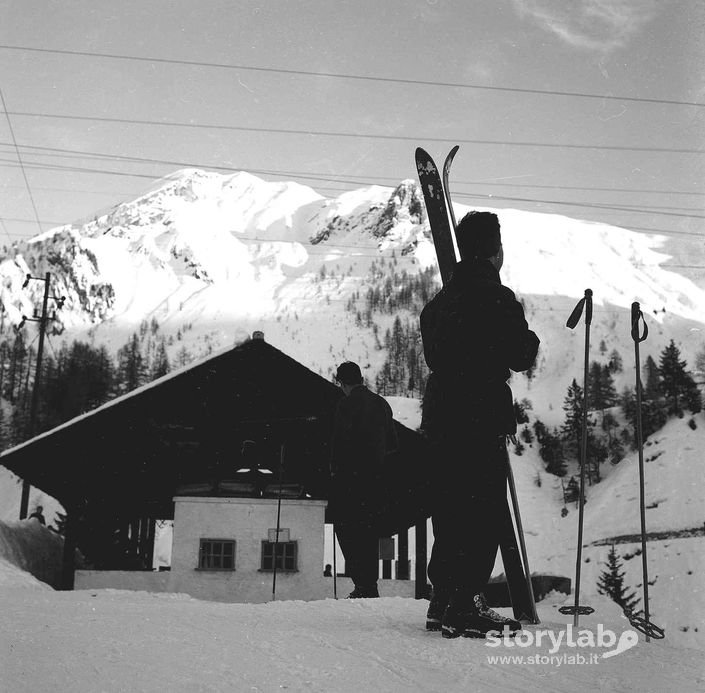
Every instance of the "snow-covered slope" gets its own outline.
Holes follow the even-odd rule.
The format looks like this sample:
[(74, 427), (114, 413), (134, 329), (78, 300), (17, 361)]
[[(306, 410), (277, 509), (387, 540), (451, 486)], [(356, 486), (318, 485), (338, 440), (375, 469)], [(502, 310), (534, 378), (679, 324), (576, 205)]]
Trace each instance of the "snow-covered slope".
[[(705, 415), (694, 416), (697, 427), (694, 431), (684, 419), (673, 419), (661, 430), (648, 439), (644, 448), (646, 524), (650, 539), (647, 545), (650, 606), (654, 622), (666, 628), (668, 640), (705, 650), (705, 595), (701, 579), (705, 572), (705, 469), (702, 464), (702, 451), (705, 447)], [(601, 466), (602, 482), (587, 487), (587, 502), (585, 508), (581, 586), (582, 602), (591, 605), (596, 598), (598, 578), (604, 569), (612, 542), (622, 560), (626, 587), (642, 596), (638, 453), (632, 452), (616, 466), (606, 462)], [(575, 569), (578, 513), (575, 503), (569, 504), (567, 516), (562, 517), (563, 497), (560, 479), (544, 472), (534, 444), (520, 457), (512, 456), (528, 551), (532, 571), (574, 577)], [(502, 571), (499, 560), (495, 570)]]

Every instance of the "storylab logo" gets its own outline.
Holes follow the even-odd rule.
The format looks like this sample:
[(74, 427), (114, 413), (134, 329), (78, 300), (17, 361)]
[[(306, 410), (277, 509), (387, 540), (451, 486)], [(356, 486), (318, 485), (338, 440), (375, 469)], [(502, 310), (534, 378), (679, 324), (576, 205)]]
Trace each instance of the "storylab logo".
[[(487, 657), (491, 663), (553, 664), (559, 666), (563, 664), (594, 664), (602, 660), (611, 658), (629, 650), (637, 644), (639, 639), (637, 632), (633, 630), (626, 630), (618, 634), (598, 623), (596, 631), (585, 629), (575, 631), (570, 623), (565, 629), (555, 630), (550, 629), (522, 630), (513, 635), (507, 627), (502, 631), (490, 631), (486, 637), (486, 647), (514, 649), (516, 654), (510, 657), (506, 656)], [(549, 646), (548, 654), (520, 655), (517, 650), (534, 647), (540, 648)]]

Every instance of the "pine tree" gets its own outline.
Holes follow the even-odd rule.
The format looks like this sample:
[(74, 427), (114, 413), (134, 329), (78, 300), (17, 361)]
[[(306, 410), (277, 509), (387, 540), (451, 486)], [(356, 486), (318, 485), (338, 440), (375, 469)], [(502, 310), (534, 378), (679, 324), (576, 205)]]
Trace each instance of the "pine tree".
[(597, 586), (598, 593), (607, 596), (615, 602), (627, 613), (633, 613), (639, 602), (634, 592), (629, 592), (624, 584), (624, 574), (621, 559), (617, 553), (614, 545), (612, 545), (605, 564), (606, 569), (601, 574), (598, 579)]
[(604, 366), (595, 361), (590, 365), (589, 378), (590, 387), (588, 391), (588, 404), (589, 408), (603, 410), (614, 405), (616, 400), (616, 392), (612, 375), (608, 366)]
[(594, 361), (590, 364), (589, 373), (589, 382), (591, 387), (588, 390), (588, 407), (591, 409), (603, 409), (605, 405), (602, 398), (602, 393), (600, 385), (602, 377), (602, 365), (596, 361)]
[(526, 411), (525, 404), (526, 400), (522, 400), (522, 404), (515, 399), (513, 404), (516, 422), (518, 424), (523, 424), (529, 422), (529, 417)]
[(695, 360), (695, 369), (698, 380), (702, 385), (705, 380), (705, 344), (701, 349), (696, 355)]
[(170, 365), (167, 353), (164, 339), (162, 338), (159, 342), (152, 361), (150, 372), (150, 379), (154, 380), (167, 374), (170, 372)]
[(644, 380), (642, 396), (644, 400), (655, 401), (662, 396), (659, 370), (657, 365), (651, 355), (647, 355), (643, 369)]
[(616, 349), (610, 353), (608, 367), (611, 373), (621, 373), (623, 370), (623, 364), (622, 357)]
[(147, 382), (147, 375), (146, 366), (141, 351), (141, 345), (138, 335), (135, 333), (125, 345), (118, 350), (118, 377), (120, 392), (125, 393), (133, 390)]
[(695, 412), (700, 411), (702, 406), (695, 382), (686, 370), (686, 361), (680, 359), (680, 351), (672, 339), (669, 344), (660, 355), (659, 373), (661, 377), (661, 387), (669, 403), (668, 410), (669, 414), (681, 414), (681, 404), (691, 407), (695, 407)]
[(564, 402), (563, 409), (566, 413), (566, 417), (561, 429), (562, 436), (566, 442), (568, 450), (573, 454), (577, 456), (581, 448), (582, 433), (583, 403), (583, 390), (578, 384), (574, 378), (568, 389)]
[(566, 461), (562, 441), (556, 431), (549, 431), (543, 422), (537, 419), (534, 423), (534, 431), (539, 447), (539, 453), (546, 466), (545, 467), (546, 471), (557, 476), (562, 477), (566, 475)]
[[(642, 436), (644, 440), (664, 426), (668, 418), (666, 409), (662, 404), (661, 399), (654, 401), (642, 399), (641, 419), (642, 423)], [(634, 389), (626, 387), (620, 396), (619, 403), (626, 419), (630, 425), (631, 431), (623, 428), (622, 435), (625, 443), (629, 444), (633, 448), (637, 447), (636, 434), (636, 397)]]
[(614, 437), (608, 443), (608, 451), (611, 464), (616, 465), (625, 457), (625, 449), (623, 444), (619, 437)]

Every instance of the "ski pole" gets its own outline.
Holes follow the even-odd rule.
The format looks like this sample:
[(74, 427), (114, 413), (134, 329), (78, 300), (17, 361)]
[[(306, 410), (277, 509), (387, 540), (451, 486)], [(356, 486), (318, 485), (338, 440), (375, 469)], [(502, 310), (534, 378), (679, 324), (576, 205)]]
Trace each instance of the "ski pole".
[[(650, 622), (648, 586), (647, 550), (645, 512), (645, 483), (643, 449), (642, 408), (642, 386), (640, 374), (640, 363), (639, 344), (648, 337), (648, 328), (638, 302), (633, 302), (631, 308), (631, 334), (635, 348), (636, 392), (636, 413), (635, 422), (639, 467), (640, 507), (643, 585), (644, 617), (642, 618), (631, 613), (627, 613), (630, 624), (645, 634), (648, 643), (651, 636), (661, 640), (665, 635), (664, 630)], [(643, 334), (639, 328), (640, 320), (643, 324)]]
[(279, 488), (278, 492), (277, 517), (275, 535), (275, 540), (273, 550), (273, 572), (272, 595), (272, 600), (274, 601), (276, 597), (277, 558), (279, 542), (282, 493), (283, 472), (284, 460), (284, 443), (281, 443), (280, 448)]
[[(522, 524), (515, 482), (508, 450), (505, 443), (504, 448), (507, 470), (507, 477), (514, 516), (515, 519), (526, 585), (529, 598), (530, 620), (531, 624), (539, 624), (539, 620), (536, 608), (532, 582)], [(511, 436), (515, 443), (517, 438)]]
[(589, 370), (590, 327), (592, 320), (592, 289), (585, 289), (584, 298), (579, 301), (567, 321), (566, 326), (572, 329), (576, 327), (585, 309), (585, 339), (584, 372), (581, 449), (578, 532), (574, 606), (563, 606), (558, 611), (563, 614), (574, 614), (574, 627), (578, 627), (580, 614), (587, 615), (595, 612), (592, 607), (579, 605), (580, 589), (585, 493), (585, 471), (587, 463), (587, 397)]

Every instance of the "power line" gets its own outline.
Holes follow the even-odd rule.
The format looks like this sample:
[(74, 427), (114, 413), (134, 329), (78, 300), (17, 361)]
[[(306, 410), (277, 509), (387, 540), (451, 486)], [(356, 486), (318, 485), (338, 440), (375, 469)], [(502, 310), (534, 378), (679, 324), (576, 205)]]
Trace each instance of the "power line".
[(657, 153), (698, 154), (705, 153), (703, 149), (643, 147), (618, 145), (600, 145), (497, 140), (486, 140), (451, 137), (412, 136), (402, 135), (387, 135), (372, 133), (356, 133), (341, 131), (303, 130), (288, 128), (272, 128), (186, 122), (173, 122), (122, 118), (103, 116), (91, 116), (60, 114), (42, 112), (12, 111), (13, 116), (98, 122), (196, 129), (208, 129), (275, 134), (313, 136), (419, 142), (434, 142), (485, 145), (587, 150), (624, 151)]
[[(244, 170), (254, 174), (285, 176), (314, 180), (336, 181), (364, 186), (372, 184), (371, 181), (391, 181), (394, 187), (402, 181), (398, 177), (360, 174), (352, 179), (342, 174), (325, 174), (321, 172), (278, 170), (236, 166), (223, 166), (199, 162), (160, 159), (59, 148), (29, 145), (19, 145), (23, 149), (39, 150), (34, 156), (42, 156), (41, 152), (51, 152), (60, 157), (72, 155), (72, 158), (94, 158), (150, 164), (170, 165), (186, 168), (198, 168), (229, 172)], [(619, 193), (677, 195), (705, 197), (705, 192), (668, 190), (586, 186), (576, 186), (502, 182), (498, 181), (467, 181), (460, 180), (452, 182), (454, 185), (525, 188), (584, 191)], [(0, 142), (0, 146), (10, 146), (6, 143)]]
[(557, 205), (601, 209), (627, 212), (632, 214), (636, 213), (645, 214), (651, 214), (699, 219), (705, 220), (705, 216), (673, 212), (661, 211), (645, 208), (630, 208), (603, 204), (599, 203), (579, 202), (569, 202), (553, 200), (540, 200), (528, 198), (523, 198), (503, 196), (458, 193), (456, 197), (475, 199), (481, 199), (490, 201), (497, 200)]
[[(487, 196), (456, 193), (456, 198), (479, 200), (486, 201), (491, 207), (493, 202), (520, 202), (532, 204), (558, 205), (592, 209), (602, 211), (620, 211), (630, 214), (637, 213), (705, 219), (703, 216), (656, 211), (645, 209), (624, 208), (596, 203), (568, 202), (528, 198), (520, 198), (501, 196)], [(27, 167), (48, 170), (68, 171), (82, 173), (93, 173), (106, 175), (144, 178), (153, 181), (159, 178), (151, 175), (66, 166), (45, 164), (28, 164)], [(690, 236), (702, 238), (704, 233), (639, 227), (628, 224), (610, 224), (619, 227), (645, 231), (656, 234)], [(330, 186), (317, 186), (316, 191), (328, 191), (336, 193), (347, 192), (351, 190), (350, 188), (338, 188)], [(48, 223), (63, 225), (67, 222), (44, 221)], [(13, 219), (13, 221), (24, 222), (28, 221), (21, 219)], [(94, 217), (96, 213), (87, 216)], [(9, 165), (16, 165), (14, 161)], [(341, 182), (334, 179), (332, 182)], [(115, 207), (110, 204), (109, 208)]]
[(13, 142), (16, 154), (21, 170), (34, 214), (40, 233), (42, 232), (42, 229), (33, 195), (19, 149), (10, 117), (3, 94), (2, 89), (0, 89), (0, 98), (6, 117), (11, 138)]
[(266, 73), (354, 80), (382, 83), (393, 83), (407, 85), (471, 89), (515, 93), (623, 101), (696, 107), (704, 107), (705, 103), (664, 99), (563, 91), (481, 85), (474, 84), (376, 76), (345, 73), (323, 72), (266, 67), (251, 65), (221, 63), (118, 54), (41, 48), (22, 46), (0, 45), (0, 49), (110, 59), (200, 67), (243, 70)]
[(10, 234), (4, 222), (4, 219), (0, 217), (0, 226), (2, 226), (3, 231), (8, 238), (11, 244), (13, 241), (12, 237)]
[[(627, 207), (597, 203), (564, 201), (514, 197), (489, 194), (477, 194), (456, 192), (456, 198), (485, 200), (490, 201), (507, 201), (537, 204), (548, 204), (619, 211), (630, 213), (652, 214), (700, 219), (705, 219), (705, 216), (674, 212), (662, 211), (657, 207)], [(94, 173), (148, 178), (154, 180), (154, 176), (126, 172), (110, 171), (80, 167), (67, 166), (48, 164), (30, 163), (29, 167), (51, 170), (65, 170), (77, 172)], [(358, 184), (354, 181), (345, 181), (335, 178), (321, 178), (316, 179), (337, 183), (344, 183), (349, 182), (353, 184)], [(317, 186), (319, 190), (331, 189), (338, 190), (334, 188), (327, 188), (323, 186)], [(0, 159), (0, 162), (4, 161), (12, 164), (13, 162)]]

